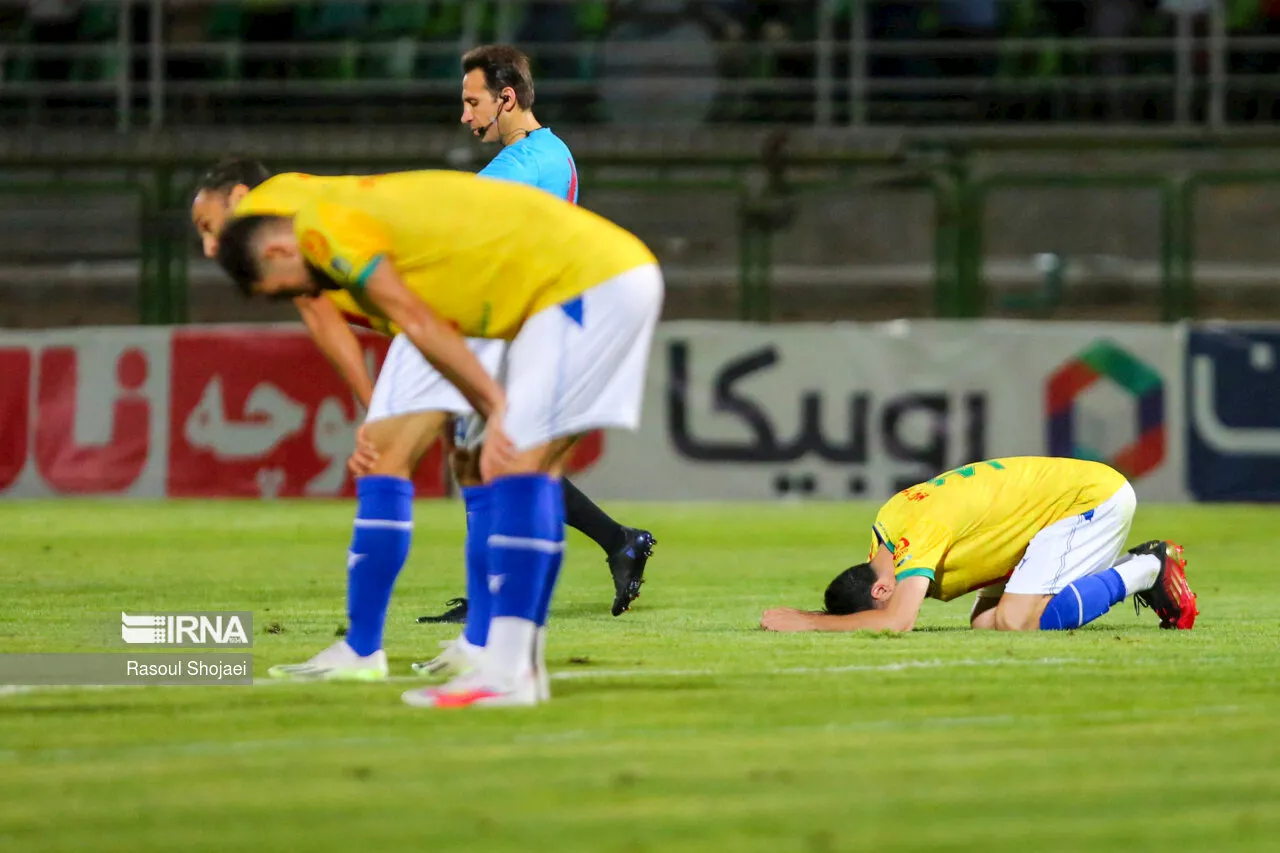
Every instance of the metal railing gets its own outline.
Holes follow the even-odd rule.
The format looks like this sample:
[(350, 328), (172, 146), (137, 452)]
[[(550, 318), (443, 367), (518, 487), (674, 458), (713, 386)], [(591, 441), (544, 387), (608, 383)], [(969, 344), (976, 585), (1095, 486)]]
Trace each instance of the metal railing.
[[(456, 111), (458, 55), (467, 48), (489, 40), (521, 43), (536, 59), (539, 102), (574, 123), (698, 125), (709, 122), (773, 122), (830, 127), (923, 123), (1125, 122), (1224, 128), (1280, 118), (1280, 36), (1264, 35), (1263, 20), (1232, 20), (1227, 2), (1211, 2), (1203, 15), (1181, 2), (1177, 14), (1143, 13), (1124, 35), (1089, 34), (1050, 19), (1036, 0), (999, 0), (999, 16), (988, 27), (960, 26), (946, 17), (956, 3), (843, 0), (783, 0), (777, 19), (762, 20), (755, 4), (728, 0), (691, 3), (488, 0), (326, 0), (239, 4), (209, 0), (116, 0), (86, 3), (80, 18), (52, 28), (23, 15), (13, 0), (0, 3), (9, 13), (0, 36), (0, 104), (7, 125), (96, 124), (125, 130), (202, 124), (360, 121), (398, 123), (452, 119)], [(256, 32), (261, 9), (296, 9), (297, 28)], [(417, 12), (408, 22), (386, 23), (384, 13), (397, 5)], [(602, 11), (589, 26), (569, 17), (589, 6)], [(324, 23), (321, 14), (342, 7), (353, 16)], [(233, 24), (209, 23), (219, 13), (232, 15)], [(94, 26), (79, 23), (95, 9)]]
[[(1245, 291), (1251, 317), (1262, 316), (1264, 297), (1280, 266), (1267, 188), (1280, 182), (1275, 167), (1229, 168), (1216, 158), (1159, 162), (1159, 150), (1143, 150), (1135, 160), (1106, 163), (1095, 148), (1096, 168), (1084, 172), (1056, 162), (1062, 151), (955, 149), (949, 151), (883, 154), (799, 153), (750, 157), (669, 155), (656, 167), (651, 155), (599, 154), (580, 157), (585, 203), (645, 236), (658, 254), (675, 290), (699, 291), (732, 301), (731, 316), (760, 321), (776, 320), (796, 308), (795, 297), (782, 298), (800, 283), (810, 294), (838, 295), (852, 316), (861, 316), (889, 290), (915, 290), (927, 298), (909, 316), (1053, 316), (1085, 287), (1103, 294), (1090, 316), (1107, 318), (1121, 303), (1150, 319), (1174, 320), (1199, 315), (1198, 301), (1223, 289)], [(126, 163), (90, 158), (31, 157), (0, 162), (15, 225), (36, 196), (128, 199), (142, 221), (113, 251), (95, 242), (93, 266), (136, 284), (139, 322), (176, 323), (191, 319), (193, 263), (221, 299), (236, 301), (222, 277), (199, 262), (187, 217), (191, 180), (209, 161), (199, 154), (147, 157), (140, 154)], [(828, 255), (796, 240), (807, 236), (805, 222), (833, 219), (824, 202), (844, 203), (859, 199), (899, 241), (908, 227), (919, 229), (913, 249), (887, 254), (880, 236), (857, 237), (872, 224), (852, 218), (831, 230), (836, 243), (856, 245)], [(432, 158), (366, 154), (357, 161), (337, 150), (291, 157), (280, 165), (323, 173), (443, 165)], [(1123, 199), (1142, 202), (1139, 243), (1119, 241), (1106, 258), (1072, 231), (1109, 231), (1126, 220)], [(67, 253), (68, 242), (34, 234), (22, 246), (5, 244), (6, 263), (48, 262)], [(691, 232), (669, 225), (681, 194), (708, 199), (718, 223), (705, 222)], [(1011, 242), (1010, 220), (997, 214), (1001, 198), (1020, 221), (1045, 206), (1050, 227), (1027, 230)], [(1107, 210), (1101, 223), (1087, 221), (1088, 207), (1073, 207), (1063, 193)], [(47, 268), (31, 282), (41, 295), (60, 291)], [(720, 248), (699, 260), (686, 244), (700, 239), (716, 241)], [(118, 221), (101, 221), (90, 220), (103, 236), (120, 230)], [(920, 200), (923, 207), (888, 209), (903, 196)], [(653, 211), (635, 203), (638, 195), (654, 200)], [(1266, 163), (1268, 149), (1244, 151)], [(1234, 243), (1220, 236), (1244, 231)], [(68, 235), (85, 224), (68, 222)], [(674, 207), (656, 203), (675, 197)]]

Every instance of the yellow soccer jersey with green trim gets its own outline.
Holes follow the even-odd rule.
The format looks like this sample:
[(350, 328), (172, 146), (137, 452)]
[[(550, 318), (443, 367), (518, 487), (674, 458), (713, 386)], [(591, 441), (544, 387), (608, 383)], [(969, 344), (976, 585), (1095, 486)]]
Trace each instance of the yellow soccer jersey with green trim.
[(572, 298), (627, 271), (657, 261), (640, 239), (608, 220), (536, 188), (450, 171), (417, 171), (374, 176), (330, 188), (298, 211), (293, 225), (305, 257), (351, 293), (364, 312), (377, 317), (377, 311), (363, 295), (364, 284), (380, 262), (391, 262), (409, 289), (466, 337), (512, 339), (531, 315)]
[[(281, 216), (294, 216), (300, 208), (318, 198), (327, 188), (353, 186), (362, 178), (358, 176), (319, 176), (302, 173), (282, 173), (267, 180), (249, 192), (237, 205), (233, 213), (238, 216), (262, 215)], [(385, 334), (393, 335), (399, 331), (392, 323), (372, 317), (346, 290), (326, 290), (323, 295), (338, 308), (349, 321), (370, 327)]]
[(1057, 521), (1092, 510), (1115, 494), (1126, 482), (1124, 477), (1109, 466), (1092, 461), (1044, 457), (1014, 457), (979, 462), (949, 471), (896, 494), (880, 508), (873, 526), (872, 557), (882, 544), (893, 552), (897, 580), (920, 575), (930, 579), (929, 597), (946, 601), (1006, 579), (1016, 567), (1033, 536)]

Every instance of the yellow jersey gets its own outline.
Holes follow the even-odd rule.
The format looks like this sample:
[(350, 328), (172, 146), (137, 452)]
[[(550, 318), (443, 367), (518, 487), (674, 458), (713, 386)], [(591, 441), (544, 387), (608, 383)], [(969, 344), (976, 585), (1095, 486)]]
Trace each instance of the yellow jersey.
[[(294, 216), (300, 208), (317, 197), (324, 189), (337, 186), (351, 185), (360, 180), (360, 176), (319, 176), (302, 173), (281, 173), (267, 180), (249, 192), (237, 205), (233, 213), (238, 216), (261, 215)], [(374, 329), (385, 334), (393, 335), (399, 330), (392, 324), (369, 317), (347, 291), (326, 290), (323, 295), (337, 307), (349, 322)]]
[(930, 578), (929, 597), (946, 601), (1006, 579), (1018, 564), (1032, 538), (1052, 523), (1093, 510), (1112, 496), (1127, 482), (1121, 474), (1103, 463), (1075, 459), (1040, 457), (1016, 457), (984, 461), (954, 469), (896, 494), (880, 508), (873, 526), (872, 557), (882, 544), (893, 553), (897, 580), (920, 575)]
[(327, 187), (297, 212), (293, 225), (305, 258), (350, 293), (362, 311), (372, 318), (382, 316), (364, 292), (364, 283), (380, 262), (392, 263), (407, 287), (443, 319), (467, 337), (513, 339), (530, 315), (565, 302), (625, 272), (657, 261), (638, 237), (604, 218), (534, 187), (449, 171), (416, 171), (365, 177)]

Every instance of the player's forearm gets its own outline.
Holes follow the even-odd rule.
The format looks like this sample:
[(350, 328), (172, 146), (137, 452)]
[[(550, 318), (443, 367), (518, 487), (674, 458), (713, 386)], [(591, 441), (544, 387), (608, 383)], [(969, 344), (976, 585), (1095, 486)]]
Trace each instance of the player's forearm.
[(372, 393), (373, 383), (365, 363), (363, 351), (357, 338), (336, 307), (323, 298), (300, 297), (295, 303), (315, 343), (346, 383), (362, 407), (368, 409)]
[(846, 615), (816, 614), (812, 617), (812, 631), (844, 632), (862, 630), (904, 632), (911, 630), (912, 625), (898, 618), (892, 613), (886, 610), (870, 610)]
[(892, 614), (885, 611), (876, 610), (844, 615), (834, 615), (819, 611), (803, 611), (790, 608), (775, 608), (764, 613), (761, 624), (767, 630), (781, 632), (844, 632), (864, 630), (904, 632), (913, 626), (900, 620)]

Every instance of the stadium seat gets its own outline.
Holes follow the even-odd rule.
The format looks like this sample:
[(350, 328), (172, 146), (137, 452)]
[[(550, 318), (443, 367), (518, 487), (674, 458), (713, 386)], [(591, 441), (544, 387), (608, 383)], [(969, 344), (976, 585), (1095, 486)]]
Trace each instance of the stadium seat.
[[(30, 52), (19, 50), (11, 52), (0, 47), (0, 82), (9, 81), (28, 81), (34, 78), (34, 63)], [(23, 45), (32, 43), (31, 28), (28, 22), (24, 18), (4, 27), (4, 42), (12, 44)]]
[[(436, 79), (455, 78), (458, 73), (458, 52), (463, 40), (467, 14), (479, 9), (480, 21), (475, 39), (478, 44), (494, 35), (495, 11), (490, 3), (479, 1), (475, 7), (466, 8), (463, 4), (449, 0), (418, 0), (414, 2), (385, 3), (376, 12), (365, 32), (365, 40), (383, 43), (380, 49), (369, 51), (362, 64), (362, 76), (375, 78), (406, 79), (421, 77)], [(431, 49), (423, 51), (423, 45), (430, 45)]]
[(114, 79), (120, 70), (120, 59), (116, 43), (119, 24), (119, 9), (113, 4), (94, 4), (85, 6), (80, 18), (77, 36), (80, 42), (102, 45), (102, 49), (91, 55), (79, 55), (71, 64), (69, 76), (71, 80), (85, 82), (98, 82)]
[(418, 43), (427, 35), (430, 16), (430, 0), (383, 4), (366, 27), (366, 39), (379, 44), (376, 49), (366, 54), (361, 64), (361, 76), (371, 78), (410, 79), (414, 77), (418, 56)]
[(347, 2), (343, 3), (326, 2), (302, 7), (298, 10), (297, 25), (297, 34), (301, 39), (333, 43), (338, 48), (336, 57), (310, 59), (303, 64), (311, 76), (327, 79), (351, 80), (358, 77), (360, 51), (360, 38), (364, 35), (369, 19), (369, 6), (364, 3)]
[(239, 2), (222, 2), (214, 5), (210, 10), (205, 27), (205, 36), (209, 42), (221, 45), (224, 51), (215, 71), (215, 76), (224, 79), (238, 79), (243, 76), (243, 59), (244, 17), (243, 4)]

